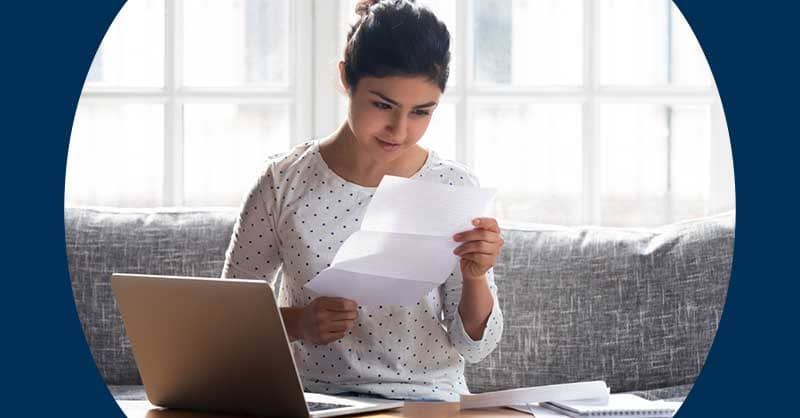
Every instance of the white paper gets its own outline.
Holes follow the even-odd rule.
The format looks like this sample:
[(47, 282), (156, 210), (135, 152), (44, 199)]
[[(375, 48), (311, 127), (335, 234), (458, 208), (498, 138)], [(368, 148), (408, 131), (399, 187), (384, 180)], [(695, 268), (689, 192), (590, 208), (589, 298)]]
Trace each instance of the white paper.
[(471, 220), (489, 213), (490, 205), (496, 193), (494, 189), (459, 186), (451, 186), (439, 183), (415, 180), (392, 176), (384, 176), (369, 205), (360, 229), (385, 232), (448, 237), (465, 230), (472, 229)]
[(608, 402), (610, 390), (604, 381), (591, 381), (585, 382), (539, 386), (535, 387), (513, 389), (475, 394), (460, 394), (460, 409), (484, 408), (517, 405), (524, 405), (528, 403), (538, 403), (542, 402), (581, 399), (595, 399), (601, 402)]
[(672, 416), (677, 409), (673, 404), (660, 401), (651, 401), (632, 394), (613, 394), (605, 401), (581, 399), (583, 400), (552, 400), (543, 404), (543, 407), (554, 409), (571, 416), (580, 416), (595, 413), (610, 415), (639, 415), (662, 416)]
[(330, 266), (305, 285), (320, 296), (341, 297), (351, 299), (362, 305), (412, 305), (446, 280), (458, 265), (459, 258), (451, 252), (460, 244), (451, 238), (456, 233), (472, 229), (471, 219), (489, 214), (496, 191), (491, 189), (448, 185), (385, 175), (374, 194), (365, 214), (360, 230), (351, 235), (340, 247)]
[(536, 418), (564, 418), (568, 416), (552, 410), (542, 407), (537, 404), (530, 404), (526, 405), (513, 405), (508, 407), (510, 408), (519, 411), (531, 414)]

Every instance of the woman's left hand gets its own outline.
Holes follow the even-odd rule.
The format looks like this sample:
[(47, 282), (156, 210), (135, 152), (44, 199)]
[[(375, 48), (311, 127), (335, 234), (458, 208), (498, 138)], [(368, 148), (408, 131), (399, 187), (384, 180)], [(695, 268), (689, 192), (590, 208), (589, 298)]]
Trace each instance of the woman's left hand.
[(460, 256), (460, 266), (462, 274), (464, 280), (483, 280), (485, 274), (495, 263), (504, 242), (500, 235), (500, 229), (496, 220), (489, 217), (473, 219), (474, 228), (454, 235), (454, 241), (463, 243), (454, 250), (454, 254)]

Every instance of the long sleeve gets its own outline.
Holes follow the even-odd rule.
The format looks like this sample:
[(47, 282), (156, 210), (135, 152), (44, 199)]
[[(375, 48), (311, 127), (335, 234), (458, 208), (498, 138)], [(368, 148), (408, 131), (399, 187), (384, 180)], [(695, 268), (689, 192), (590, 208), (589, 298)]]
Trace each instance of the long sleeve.
[(267, 281), (273, 288), (276, 274), (282, 263), (279, 247), (279, 239), (275, 227), (276, 209), (272, 173), (268, 168), (264, 174), (251, 189), (243, 203), (229, 243), (222, 272), (222, 278), (262, 279)]
[[(481, 340), (473, 342), (465, 332), (458, 314), (462, 280), (460, 270), (425, 298), (410, 306), (360, 306), (358, 317), (352, 328), (339, 340), (325, 345), (307, 344), (300, 340), (290, 345), (305, 391), (332, 394), (350, 391), (401, 399), (433, 399), (457, 401), (460, 393), (469, 392), (464, 374), (465, 363), (478, 361), (492, 351), (500, 336), (502, 324), (498, 303), (494, 299), (494, 312)], [(280, 155), (268, 157), (268, 168), (244, 200), (226, 256), (224, 277), (267, 279), (274, 287), (276, 282), (273, 276), (280, 269), (281, 288), (278, 297), (279, 307), (305, 306), (318, 295), (304, 286), (330, 264), (346, 239), (358, 230), (375, 190), (348, 182), (329, 169), (319, 151), (319, 141), (310, 141)], [(477, 180), (460, 164), (439, 158), (431, 151), (426, 164), (415, 178), (444, 184), (477, 186)], [(498, 291), (492, 282), (491, 293)]]
[(493, 351), (502, 336), (503, 326), (503, 317), (497, 295), (497, 287), (495, 283), (493, 269), (489, 270), (486, 274), (489, 287), (493, 300), (493, 306), (481, 339), (477, 341), (473, 340), (465, 331), (459, 309), (462, 286), (462, 276), (458, 266), (444, 284), (440, 286), (441, 298), (443, 302), (444, 323), (447, 328), (450, 341), (467, 362), (472, 363), (480, 361)]

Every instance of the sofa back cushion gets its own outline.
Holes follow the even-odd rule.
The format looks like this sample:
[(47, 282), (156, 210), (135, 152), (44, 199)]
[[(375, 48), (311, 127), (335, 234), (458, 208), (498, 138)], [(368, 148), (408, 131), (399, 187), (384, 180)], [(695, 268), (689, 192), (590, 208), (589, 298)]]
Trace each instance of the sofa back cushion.
[(110, 276), (113, 272), (206, 277), (220, 277), (225, 253), (237, 214), (236, 210), (162, 211), (111, 210), (78, 208), (67, 208), (65, 212), (65, 229), (68, 264), (77, 311), (88, 343), (99, 370), (106, 383), (120, 385), (140, 384), (141, 380), (135, 365), (130, 345), (110, 287)]
[(500, 345), (485, 359), (466, 371), (470, 389), (475, 392), (499, 389), (599, 379), (605, 380), (614, 391), (642, 390), (693, 383), (703, 365), (718, 325), (729, 281), (734, 239), (734, 212), (646, 230), (587, 227), (564, 228), (542, 227), (507, 229), (502, 232), (506, 242), (495, 270), (505, 327)]
[[(495, 271), (505, 322), (504, 334), (498, 348), (480, 363), (467, 365), (467, 381), (472, 392), (604, 378), (614, 391), (638, 390), (692, 383), (701, 369), (719, 321), (729, 278), (734, 232), (734, 214), (727, 214), (646, 230), (588, 227), (506, 226), (502, 233), (506, 241)], [(215, 210), (144, 211), (72, 208), (65, 210), (67, 256), (76, 306), (89, 346), (104, 380), (109, 384), (126, 385), (141, 383), (108, 280), (112, 272), (211, 277), (220, 277), (225, 251), (238, 213), (235, 209)]]

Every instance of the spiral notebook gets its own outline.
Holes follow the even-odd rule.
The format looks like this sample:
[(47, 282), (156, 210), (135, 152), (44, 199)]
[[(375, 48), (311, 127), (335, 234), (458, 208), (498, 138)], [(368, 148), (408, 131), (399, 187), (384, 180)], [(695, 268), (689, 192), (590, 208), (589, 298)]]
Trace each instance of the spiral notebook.
[(672, 417), (680, 406), (680, 402), (650, 401), (631, 394), (611, 394), (606, 402), (594, 400), (578, 400), (541, 402), (541, 406), (571, 417), (624, 417), (628, 418), (643, 417)]

